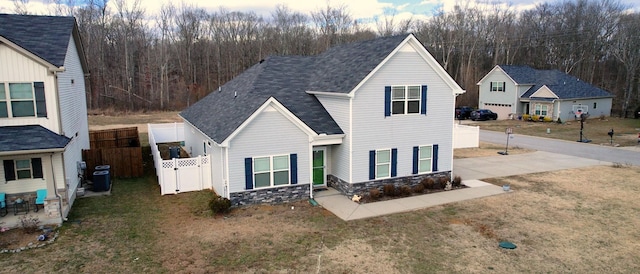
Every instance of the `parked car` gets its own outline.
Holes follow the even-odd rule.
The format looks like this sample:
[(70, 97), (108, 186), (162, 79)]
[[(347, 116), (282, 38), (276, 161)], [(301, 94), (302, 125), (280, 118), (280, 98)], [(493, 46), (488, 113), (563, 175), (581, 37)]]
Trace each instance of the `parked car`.
[(473, 111), (473, 107), (463, 106), (461, 107), (455, 108), (455, 115), (456, 119), (460, 120), (464, 120), (470, 118), (471, 112)]
[(496, 120), (498, 116), (497, 113), (492, 112), (491, 110), (485, 109), (479, 109), (472, 112), (470, 117), (472, 121), (483, 120)]

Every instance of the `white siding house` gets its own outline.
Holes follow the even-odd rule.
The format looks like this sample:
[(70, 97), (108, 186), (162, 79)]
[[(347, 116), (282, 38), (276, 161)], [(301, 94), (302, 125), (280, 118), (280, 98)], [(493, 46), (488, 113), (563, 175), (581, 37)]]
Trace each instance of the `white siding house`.
[(425, 177), (450, 177), (452, 172), (453, 112), (455, 96), (464, 92), (412, 34), (382, 38), (334, 47), (317, 56), (273, 56), (262, 61), (181, 113), (185, 123), (186, 147), (197, 153), (203, 152), (195, 149), (204, 141), (213, 144), (212, 157), (220, 161), (213, 163), (213, 176), (214, 188), (217, 193), (230, 199), (234, 205), (281, 202), (312, 197), (314, 189), (333, 187), (348, 195), (359, 193), (390, 183), (399, 184), (415, 184)]
[(0, 169), (0, 191), (6, 194), (6, 203), (10, 205), (20, 198), (32, 204), (31, 209), (35, 209), (36, 190), (47, 189), (44, 204), (39, 207), (44, 209), (43, 223), (61, 223), (68, 214), (76, 196), (76, 191), (80, 182), (78, 174), (78, 164), (82, 159), (82, 149), (89, 149), (89, 144), (85, 87), (85, 77), (88, 73), (76, 22), (73, 17), (39, 16), (0, 14), (0, 59), (4, 65), (0, 67), (0, 159), (3, 163)]
[(479, 108), (489, 109), (498, 114), (498, 119), (505, 119), (521, 117), (521, 115), (526, 114), (550, 117), (555, 121), (559, 118), (563, 120), (575, 119), (581, 113), (588, 113), (593, 117), (610, 116), (613, 96), (608, 92), (585, 82), (577, 78), (557, 70), (539, 70), (526, 66), (497, 65), (477, 83), (479, 87)]

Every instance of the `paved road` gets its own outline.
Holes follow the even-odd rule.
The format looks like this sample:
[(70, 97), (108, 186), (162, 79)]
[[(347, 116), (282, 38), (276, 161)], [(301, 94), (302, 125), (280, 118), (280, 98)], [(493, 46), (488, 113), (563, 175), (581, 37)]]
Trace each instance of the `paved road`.
[[(568, 155), (608, 162), (627, 164), (632, 164), (640, 167), (640, 147), (626, 148), (615, 148), (585, 143), (574, 142), (555, 139), (513, 134), (511, 139), (509, 139), (509, 147), (517, 146), (519, 147)], [(480, 130), (480, 141), (505, 145), (507, 139), (505, 132), (499, 132)]]

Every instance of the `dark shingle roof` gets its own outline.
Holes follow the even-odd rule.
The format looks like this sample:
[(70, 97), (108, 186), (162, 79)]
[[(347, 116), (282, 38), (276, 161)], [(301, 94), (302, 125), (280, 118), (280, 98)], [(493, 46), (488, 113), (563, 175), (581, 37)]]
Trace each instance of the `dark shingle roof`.
[(58, 67), (63, 66), (69, 41), (75, 25), (75, 17), (22, 15), (10, 14), (0, 14), (0, 36), (5, 38), (52, 64)]
[(597, 98), (598, 97), (613, 97), (610, 93), (606, 91), (581, 80), (571, 75), (562, 72), (558, 70), (537, 70), (527, 66), (505, 66), (501, 65), (500, 68), (504, 70), (517, 84), (529, 84), (534, 85), (524, 93), (520, 98), (529, 98), (540, 88), (545, 85), (550, 89), (561, 99)]
[(403, 40), (407, 38), (407, 35), (400, 35), (396, 36), (384, 37), (371, 40), (358, 42), (334, 47), (317, 56), (314, 68), (315, 72), (309, 84), (309, 90), (316, 91), (322, 91), (348, 93), (359, 83), (399, 45)]
[(63, 136), (57, 134), (39, 125), (26, 125), (24, 126), (6, 126), (0, 127), (0, 152), (6, 152), (32, 150), (37, 150), (63, 148), (69, 143), (70, 138)]
[(180, 113), (183, 118), (215, 141), (221, 143), (231, 134), (267, 100), (272, 96), (318, 134), (343, 134), (342, 130), (314, 95), (307, 94), (306, 91), (318, 91), (349, 92), (359, 83), (408, 36), (404, 35), (382, 38), (334, 47), (317, 56), (271, 56), (250, 68), (221, 87), (221, 91), (215, 91)]

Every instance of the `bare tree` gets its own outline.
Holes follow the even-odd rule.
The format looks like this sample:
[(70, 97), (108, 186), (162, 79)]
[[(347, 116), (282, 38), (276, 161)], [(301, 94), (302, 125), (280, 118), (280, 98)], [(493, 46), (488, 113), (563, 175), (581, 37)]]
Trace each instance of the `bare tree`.
[(626, 72), (625, 77), (624, 94), (622, 104), (622, 111), (620, 115), (622, 117), (627, 117), (627, 112), (631, 102), (633, 85), (636, 76), (640, 67), (640, 36), (637, 31), (640, 30), (640, 13), (622, 15), (618, 24), (616, 33), (614, 37), (614, 44), (611, 51), (624, 67)]

